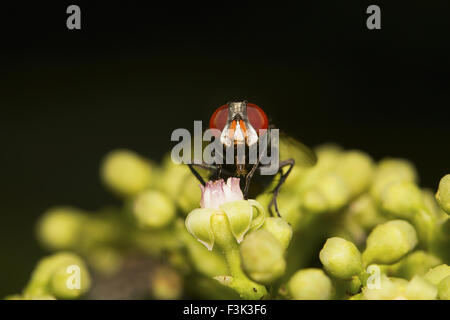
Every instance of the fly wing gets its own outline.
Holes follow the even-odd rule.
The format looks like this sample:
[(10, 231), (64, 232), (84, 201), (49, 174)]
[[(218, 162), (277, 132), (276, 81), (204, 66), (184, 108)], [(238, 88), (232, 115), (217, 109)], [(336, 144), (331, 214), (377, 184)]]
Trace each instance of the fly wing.
[(280, 160), (291, 158), (295, 159), (295, 164), (302, 167), (310, 167), (315, 165), (317, 161), (317, 157), (314, 151), (296, 139), (280, 131), (279, 136), (279, 142)]

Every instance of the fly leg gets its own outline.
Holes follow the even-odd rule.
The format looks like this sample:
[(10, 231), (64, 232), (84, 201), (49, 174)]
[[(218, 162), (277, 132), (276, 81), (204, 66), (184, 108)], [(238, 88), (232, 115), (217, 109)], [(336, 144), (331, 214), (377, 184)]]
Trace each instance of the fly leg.
[(220, 179), (222, 171), (222, 166), (223, 165), (219, 164), (217, 165), (218, 169), (217, 167), (217, 173), (215, 177), (214, 178), (215, 180)]
[(258, 162), (254, 164), (252, 168), (246, 176), (245, 186), (244, 189), (243, 196), (244, 194), (244, 199), (247, 199), (250, 183), (251, 179), (253, 176), (258, 166), (259, 162), (258, 160)]
[[(253, 166), (252, 168), (246, 176), (245, 186), (243, 191), (244, 199), (247, 199), (250, 183), (253, 176), (255, 172), (258, 168), (261, 162), (262, 157), (266, 151), (267, 147), (267, 144), (266, 144), (261, 148), (259, 157), (258, 157), (257, 161)], [(266, 133), (259, 139), (263, 139), (267, 133)]]
[(203, 186), (205, 186), (206, 183), (205, 182), (201, 175), (200, 175), (196, 169), (195, 169), (193, 164), (187, 164), (189, 168), (192, 173)]
[[(290, 173), (295, 164), (295, 160), (293, 159), (286, 159), (288, 160), (281, 161), (279, 165), (279, 171), (277, 172), (281, 173), (281, 175), (280, 179), (275, 187), (272, 192), (273, 194), (272, 200), (269, 204), (269, 211), (273, 216), (273, 212), (272, 208), (274, 208), (276, 213), (278, 217), (282, 217), (281, 216), (278, 209), (277, 200), (278, 195), (282, 185), (285, 181)], [(286, 172), (283, 173), (282, 168), (288, 166), (290, 166), (289, 167)]]
[(196, 167), (207, 170), (214, 173), (213, 177), (210, 179), (215, 180), (216, 180), (220, 178), (222, 173), (224, 173), (230, 175), (230, 173), (224, 169), (223, 168), (221, 164), (213, 165), (211, 165), (204, 163), (200, 164), (187, 164), (192, 173), (203, 186), (207, 183), (205, 181), (203, 178), (195, 168)]

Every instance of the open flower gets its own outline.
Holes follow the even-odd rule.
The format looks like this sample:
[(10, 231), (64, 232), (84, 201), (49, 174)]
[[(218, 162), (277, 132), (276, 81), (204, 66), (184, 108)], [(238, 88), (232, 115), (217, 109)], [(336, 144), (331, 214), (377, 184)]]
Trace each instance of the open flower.
[(216, 236), (212, 226), (212, 220), (215, 215), (225, 215), (235, 241), (240, 243), (247, 232), (258, 228), (263, 224), (265, 216), (265, 210), (256, 200), (244, 200), (240, 185), (239, 178), (229, 178), (225, 184), (223, 179), (208, 182), (205, 186), (201, 186), (202, 196), (200, 203), (201, 207), (190, 212), (185, 221), (187, 229), (194, 237), (208, 248), (208, 250), (212, 250)]
[(205, 186), (200, 185), (202, 193), (200, 204), (201, 208), (206, 208), (219, 209), (220, 205), (221, 205), (227, 202), (242, 200), (244, 199), (243, 194), (240, 188), (240, 178), (229, 178), (226, 183), (221, 179), (215, 181), (211, 181), (207, 182)]

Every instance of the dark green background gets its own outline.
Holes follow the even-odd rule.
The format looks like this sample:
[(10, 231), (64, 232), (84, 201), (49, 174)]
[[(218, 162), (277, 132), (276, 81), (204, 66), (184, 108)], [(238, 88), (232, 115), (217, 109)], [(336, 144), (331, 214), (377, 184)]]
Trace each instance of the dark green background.
[(115, 201), (102, 187), (98, 175), (99, 162), (104, 154), (114, 148), (130, 148), (157, 160), (171, 148), (170, 135), (173, 129), (181, 127), (192, 128), (193, 120), (208, 120), (214, 109), (232, 99), (246, 99), (261, 106), (280, 128), (310, 145), (334, 141), (345, 147), (365, 150), (377, 160), (385, 156), (407, 157), (417, 165), (423, 187), (436, 188), (440, 177), (450, 171), (449, 124), (449, 1), (398, 1), (394, 4), (376, 1), (382, 8), (382, 30), (368, 31), (365, 26), (367, 2), (354, 4), (332, 1), (315, 4), (300, 1), (294, 6), (266, 7), (253, 3), (190, 6), (177, 4), (146, 6), (128, 1), (97, 4), (74, 1), (82, 8), (82, 31), (68, 31), (65, 26), (67, 3), (1, 6), (0, 128), (1, 132), (0, 229), (0, 296), (21, 291), (35, 263), (44, 253), (35, 241), (34, 226), (37, 219), (48, 207), (55, 205), (72, 205), (91, 210)]

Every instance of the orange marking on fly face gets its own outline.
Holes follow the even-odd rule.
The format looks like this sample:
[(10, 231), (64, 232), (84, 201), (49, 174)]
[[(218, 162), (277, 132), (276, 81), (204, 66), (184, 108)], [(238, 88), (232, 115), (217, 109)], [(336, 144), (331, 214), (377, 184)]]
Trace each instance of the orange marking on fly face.
[(234, 135), (237, 123), (236, 120), (233, 120), (229, 128), (228, 134), (230, 139), (233, 139), (234, 137)]
[(245, 137), (247, 136), (247, 130), (245, 124), (243, 120), (239, 120), (240, 127), (243, 132)]

